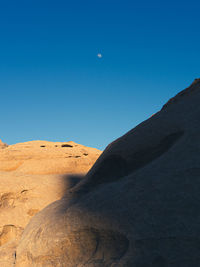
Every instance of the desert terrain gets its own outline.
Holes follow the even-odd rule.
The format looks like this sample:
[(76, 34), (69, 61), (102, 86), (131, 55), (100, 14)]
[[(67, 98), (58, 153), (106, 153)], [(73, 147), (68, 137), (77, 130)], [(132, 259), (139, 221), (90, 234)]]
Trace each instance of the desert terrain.
[(31, 266), (38, 267), (73, 267), (77, 266), (98, 267), (194, 267), (200, 266), (199, 252), (200, 238), (200, 184), (199, 180), (200, 174), (200, 163), (199, 159), (200, 145), (199, 133), (200, 129), (200, 79), (196, 79), (190, 86), (168, 101), (161, 110), (109, 145), (83, 179), (68, 191), (64, 198), (52, 203), (35, 215), (25, 229), (17, 247), (14, 261), (15, 267), (27, 267)]
[(13, 254), (18, 241), (25, 227), (33, 216), (50, 203), (63, 197), (69, 189), (82, 179), (84, 175), (89, 170), (101, 153), (101, 151), (71, 142), (62, 143), (60, 142), (36, 141), (14, 144), (16, 145), (7, 145), (1, 141), (0, 144), (0, 267), (12, 266)]
[[(161, 110), (118, 139), (109, 144), (102, 154), (98, 150), (84, 147), (70, 142), (65, 145), (41, 142), (31, 142), (8, 147), (2, 144), (1, 155), (1, 206), (0, 266), (25, 267), (163, 267), (195, 267), (200, 266), (199, 254), (200, 238), (200, 166), (199, 158), (200, 144), (199, 138), (200, 126), (200, 79), (196, 79), (190, 86), (172, 98), (163, 106)], [(70, 174), (62, 176), (59, 167), (66, 173), (65, 165), (70, 170)], [(83, 177), (76, 175), (71, 175), (74, 167), (76, 173), (88, 173)], [(34, 153), (30, 157), (30, 146), (34, 147)], [(92, 160), (87, 162), (86, 158)]]

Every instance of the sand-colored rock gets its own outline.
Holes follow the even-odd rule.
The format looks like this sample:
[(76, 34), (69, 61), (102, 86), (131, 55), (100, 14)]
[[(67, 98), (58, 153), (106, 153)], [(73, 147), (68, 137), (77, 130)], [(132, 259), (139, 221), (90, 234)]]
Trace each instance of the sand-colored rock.
[(0, 171), (13, 171), (25, 174), (49, 174), (78, 173), (83, 173), (87, 172), (98, 157), (100, 155), (100, 151), (94, 148), (85, 147), (85, 146), (77, 144), (71, 141), (63, 143), (63, 142), (34, 141), (29, 141), (31, 142), (20, 143), (6, 147), (6, 149), (0, 150)]
[[(56, 143), (44, 141), (34, 141), (8, 146), (0, 151), (0, 266), (10, 267), (10, 262), (13, 262), (13, 257), (16, 245), (24, 228), (33, 216), (50, 203), (63, 197), (69, 189), (81, 180), (83, 176), (93, 164), (101, 153), (99, 150), (83, 146), (72, 142), (60, 143)], [(10, 260), (10, 255), (12, 256)]]
[(16, 262), (15, 267), (50, 267), (54, 266), (59, 267), (178, 267), (195, 267), (200, 266), (199, 250), (200, 244), (200, 162), (199, 158), (200, 150), (200, 80), (196, 80), (189, 88), (172, 99), (161, 111), (109, 145), (88, 173), (85, 179), (72, 188), (65, 197), (51, 204), (34, 216), (24, 231), (16, 252)]
[(7, 144), (3, 143), (1, 139), (0, 140), (0, 149), (3, 148), (7, 147)]

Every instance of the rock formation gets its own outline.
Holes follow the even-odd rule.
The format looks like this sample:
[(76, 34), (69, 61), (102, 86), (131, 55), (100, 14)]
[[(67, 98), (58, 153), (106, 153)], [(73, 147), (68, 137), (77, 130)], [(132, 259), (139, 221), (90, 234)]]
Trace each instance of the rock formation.
[(0, 171), (5, 171), (7, 172), (14, 171), (18, 173), (29, 174), (49, 174), (78, 173), (83, 173), (87, 172), (100, 154), (100, 151), (96, 149), (83, 146), (70, 141), (65, 143), (59, 142), (35, 141), (29, 141), (31, 142), (20, 143), (13, 145), (8, 146), (5, 150), (0, 150)]
[(3, 148), (7, 147), (7, 144), (3, 143), (1, 139), (0, 140), (0, 149)]
[(193, 267), (200, 266), (199, 248), (200, 244), (200, 162), (199, 158), (200, 150), (200, 140), (199, 136), (200, 126), (200, 80), (196, 80), (191, 86), (168, 102), (161, 111), (142, 123), (126, 134), (109, 145), (83, 180), (74, 187), (61, 199), (51, 204), (35, 215), (26, 228), (16, 251), (14, 262), (14, 267), (27, 267), (31, 266), (38, 267), (73, 267), (77, 266), (98, 267)]
[(99, 150), (74, 143), (75, 142), (58, 143), (43, 141), (32, 141), (8, 146), (0, 151), (0, 267), (8, 267), (12, 266), (15, 248), (24, 228), (33, 216), (50, 203), (63, 197), (69, 189), (75, 185), (89, 169), (93, 164), (101, 153)]

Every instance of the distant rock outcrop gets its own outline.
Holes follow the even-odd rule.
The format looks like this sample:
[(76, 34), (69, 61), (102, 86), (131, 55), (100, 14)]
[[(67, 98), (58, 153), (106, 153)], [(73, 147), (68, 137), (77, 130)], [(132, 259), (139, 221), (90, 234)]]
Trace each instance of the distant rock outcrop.
[(108, 146), (84, 179), (69, 191), (65, 197), (51, 204), (34, 216), (24, 231), (16, 252), (15, 267), (51, 267), (55, 266), (60, 267), (151, 267), (195, 267), (200, 266), (199, 248), (200, 244), (200, 139), (200, 80), (197, 80), (186, 90), (176, 96), (159, 112)]
[(91, 167), (101, 153), (101, 151), (71, 142), (59, 143), (60, 142), (33, 141), (19, 144), (11, 145), (0, 151), (0, 267), (10, 267), (13, 260), (15, 248), (24, 228), (33, 216), (50, 203), (63, 197), (69, 189), (81, 180), (83, 176)]
[(0, 141), (0, 149), (3, 148), (7, 147), (8, 145), (2, 142), (1, 138)]
[(29, 141), (31, 142), (20, 143), (13, 145), (8, 146), (6, 149), (0, 151), (0, 171), (7, 171), (5, 172), (15, 171), (15, 173), (32, 174), (41, 174), (39, 175), (49, 174), (78, 173), (86, 173), (99, 156), (101, 152), (94, 148), (85, 147), (85, 146), (77, 144), (71, 141), (69, 142), (59, 142), (37, 141)]

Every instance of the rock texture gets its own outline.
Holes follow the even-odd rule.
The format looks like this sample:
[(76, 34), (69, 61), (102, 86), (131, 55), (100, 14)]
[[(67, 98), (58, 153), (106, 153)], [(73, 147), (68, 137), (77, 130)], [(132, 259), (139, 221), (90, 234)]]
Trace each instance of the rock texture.
[(3, 143), (1, 139), (0, 140), (0, 149), (7, 147), (7, 144)]
[(101, 153), (99, 150), (83, 146), (72, 142), (58, 143), (43, 141), (33, 141), (4, 147), (0, 152), (0, 267), (7, 267), (12, 266), (15, 249), (20, 238), (24, 228), (33, 216), (50, 203), (63, 197), (69, 189), (81, 180), (83, 176), (93, 164)]
[(158, 267), (195, 267), (200, 266), (199, 250), (200, 246), (200, 139), (200, 80), (196, 80), (190, 87), (168, 102), (161, 111), (109, 145), (83, 180), (70, 190), (65, 197), (51, 204), (35, 215), (26, 228), (16, 251), (15, 267), (50, 267), (54, 266), (59, 267)]
[(31, 142), (20, 143), (13, 145), (8, 146), (6, 149), (0, 150), (0, 171), (7, 171), (5, 172), (14, 171), (19, 173), (28, 174), (50, 174), (77, 173), (83, 173), (87, 172), (92, 165), (100, 154), (100, 151), (96, 149), (83, 146), (70, 141), (65, 143), (58, 142), (36, 141), (29, 141)]

